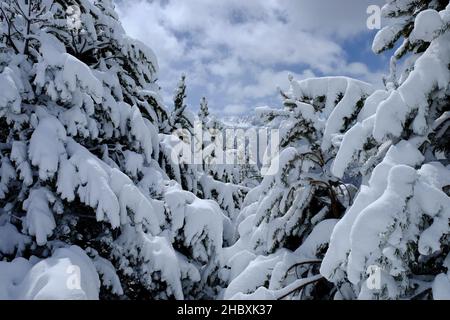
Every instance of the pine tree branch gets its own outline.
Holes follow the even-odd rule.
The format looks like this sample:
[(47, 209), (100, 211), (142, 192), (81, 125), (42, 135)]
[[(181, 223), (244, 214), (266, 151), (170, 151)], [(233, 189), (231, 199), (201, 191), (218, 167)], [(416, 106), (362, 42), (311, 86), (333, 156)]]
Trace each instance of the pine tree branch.
[(321, 275), (317, 275), (312, 277), (304, 279), (300, 279), (296, 281), (290, 285), (278, 291), (281, 295), (275, 300), (281, 300), (294, 293), (300, 290), (313, 283), (317, 282), (322, 279), (325, 278)]
[(13, 25), (13, 24), (6, 14), (2, 7), (0, 7), (0, 10), (5, 19), (8, 26), (8, 34), (6, 35), (7, 39), (11, 45), (14, 50), (16, 54), (19, 54), (20, 52), (16, 46), (12, 39), (11, 33), (11, 29)]
[(287, 270), (286, 274), (290, 272), (293, 269), (300, 266), (310, 264), (317, 264), (322, 262), (322, 260), (318, 259), (314, 259), (310, 260), (307, 260), (299, 262), (293, 265)]

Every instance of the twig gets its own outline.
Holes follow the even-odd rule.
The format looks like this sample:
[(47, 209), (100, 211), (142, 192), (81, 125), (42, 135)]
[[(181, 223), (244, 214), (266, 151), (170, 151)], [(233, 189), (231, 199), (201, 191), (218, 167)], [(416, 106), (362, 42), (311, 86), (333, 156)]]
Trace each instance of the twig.
[(5, 18), (6, 22), (8, 26), (8, 33), (6, 36), (10, 43), (12, 47), (16, 53), (17, 55), (20, 51), (17, 48), (12, 39), (11, 32), (11, 28), (14, 26), (15, 29), (15, 27), (8, 17), (2, 7), (0, 5), (0, 10), (2, 14)]

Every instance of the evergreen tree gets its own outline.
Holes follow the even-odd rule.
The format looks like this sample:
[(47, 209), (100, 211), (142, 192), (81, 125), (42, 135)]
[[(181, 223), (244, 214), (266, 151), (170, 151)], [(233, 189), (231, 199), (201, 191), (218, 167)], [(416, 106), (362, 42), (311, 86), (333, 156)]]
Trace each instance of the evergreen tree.
[(202, 97), (202, 98), (200, 102), (200, 109), (198, 115), (199, 120), (201, 121), (203, 127), (206, 127), (207, 123), (207, 118), (208, 120), (209, 114), (208, 103), (206, 97)]
[[(239, 174), (234, 164), (228, 165), (224, 163), (224, 156), (226, 152), (234, 152), (234, 149), (226, 151), (226, 145), (223, 141), (223, 133), (226, 129), (223, 123), (214, 117), (209, 115), (206, 98), (201, 99), (202, 117), (196, 122), (190, 122), (182, 120), (189, 118), (182, 115), (188, 113), (183, 102), (185, 95), (186, 87), (183, 75), (175, 95), (175, 110), (181, 110), (181, 116), (173, 117), (174, 121), (172, 127), (177, 129), (170, 134), (162, 134), (161, 145), (160, 163), (170, 178), (178, 182), (184, 189), (192, 192), (201, 198), (216, 201), (230, 219), (234, 220), (238, 214), (245, 196), (249, 189), (243, 186), (238, 185), (239, 181), (233, 180), (233, 172), (237, 178)], [(226, 237), (227, 243), (232, 242), (232, 236)]]
[[(255, 261), (267, 259), (271, 260), (260, 270), (254, 270), (259, 264), (248, 263), (249, 273), (257, 272), (261, 274), (256, 283), (247, 283), (246, 293), (259, 289), (256, 297), (270, 292), (276, 296), (280, 294), (272, 291), (294, 281), (287, 273), (302, 260), (311, 260), (311, 263), (303, 263), (298, 270), (299, 277), (313, 275), (314, 282), (320, 280), (317, 260), (323, 257), (333, 224), (341, 217), (352, 196), (352, 186), (334, 177), (330, 172), (329, 167), (343, 133), (356, 121), (366, 98), (372, 91), (370, 86), (362, 82), (342, 77), (310, 79), (296, 82), (291, 76), (291, 91), (282, 94), (284, 101), (284, 109), (258, 108), (257, 112), (264, 121), (279, 129), (281, 151), (276, 155), (272, 155), (272, 159), (261, 184), (250, 191), (245, 200), (243, 209), (238, 220), (242, 221), (239, 227), (240, 238), (236, 245), (239, 249), (237, 255), (251, 255)], [(325, 298), (328, 290), (323, 280), (307, 290), (297, 290), (301, 297)], [(242, 289), (240, 282), (245, 280), (246, 270), (241, 275), (232, 280), (225, 295), (229, 297), (236, 293), (234, 287)], [(315, 227), (323, 231), (309, 238)], [(270, 276), (272, 268), (279, 268), (280, 273)], [(269, 283), (269, 288), (262, 287)], [(234, 257), (230, 259), (231, 266)]]
[(188, 107), (185, 103), (186, 93), (186, 75), (182, 74), (179, 82), (175, 92), (173, 100), (174, 108), (170, 116), (169, 122), (172, 130), (183, 129), (187, 131), (192, 134), (194, 125), (194, 118), (192, 113), (185, 109)]
[[(375, 52), (382, 52), (402, 41), (391, 60), (392, 70), (385, 90), (378, 91), (368, 98), (358, 121), (344, 136), (331, 172), (341, 178), (344, 174), (361, 175), (363, 183), (353, 204), (333, 231), (330, 246), (321, 268), (321, 273), (337, 285), (339, 297), (348, 298), (408, 299), (415, 298), (450, 299), (449, 262), (449, 203), (450, 169), (448, 165), (449, 120), (450, 42), (449, 24), (450, 8), (447, 1), (390, 1), (382, 8), (388, 24), (376, 35), (373, 47)], [(401, 57), (405, 62), (405, 71), (399, 78), (395, 73), (395, 65)]]
[[(127, 298), (178, 298), (204, 297), (213, 292), (214, 280), (208, 281), (210, 271), (217, 267), (222, 245), (223, 226), (227, 220), (216, 203), (199, 199), (170, 181), (157, 163), (160, 144), (158, 133), (167, 124), (167, 112), (161, 101), (156, 80), (158, 66), (153, 51), (125, 35), (111, 1), (7, 0), (0, 3), (0, 160), (1, 164), (0, 195), (0, 256), (4, 261), (0, 266), (0, 272), (10, 279), (6, 285), (19, 289), (11, 291), (12, 298), (90, 298), (121, 296)], [(81, 289), (72, 291), (64, 286), (68, 262), (81, 268)], [(19, 270), (22, 276), (10, 275), (8, 270)]]

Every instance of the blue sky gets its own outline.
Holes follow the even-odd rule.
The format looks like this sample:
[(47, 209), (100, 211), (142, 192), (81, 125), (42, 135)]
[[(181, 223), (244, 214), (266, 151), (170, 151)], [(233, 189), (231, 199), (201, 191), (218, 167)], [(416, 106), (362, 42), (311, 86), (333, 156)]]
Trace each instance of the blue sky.
[(142, 41), (155, 51), (160, 67), (159, 80), (166, 103), (170, 108), (173, 91), (182, 72), (187, 75), (187, 105), (196, 112), (201, 96), (207, 96), (211, 110), (218, 115), (231, 116), (249, 113), (257, 106), (281, 106), (277, 87), (287, 88), (289, 72), (298, 80), (314, 76), (345, 75), (380, 85), (383, 74), (387, 73), (387, 57), (372, 54), (371, 45), (375, 32), (366, 27), (367, 7), (372, 4), (382, 5), (384, 0), (182, 0), (136, 0), (128, 1), (116, 0), (117, 8), (124, 27), (129, 35)]

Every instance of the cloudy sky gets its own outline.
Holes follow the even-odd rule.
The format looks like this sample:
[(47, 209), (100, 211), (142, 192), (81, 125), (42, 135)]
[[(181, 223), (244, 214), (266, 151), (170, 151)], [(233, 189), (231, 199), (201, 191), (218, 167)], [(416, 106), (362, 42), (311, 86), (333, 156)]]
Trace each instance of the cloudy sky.
[(125, 29), (129, 35), (142, 41), (155, 51), (160, 67), (159, 78), (166, 102), (170, 106), (174, 88), (181, 74), (187, 74), (188, 94), (187, 103), (192, 110), (198, 110), (199, 101), (202, 96), (208, 97), (210, 108), (215, 114), (228, 116), (248, 113), (256, 107), (265, 105), (280, 106), (280, 101), (276, 87), (286, 88), (288, 84), (287, 76), (290, 72), (298, 79), (315, 76), (334, 75), (344, 75), (379, 84), (388, 64), (385, 56), (377, 56), (371, 52), (371, 44), (375, 31), (366, 28), (367, 8), (370, 4), (381, 5), (385, 0), (151, 0), (116, 0), (117, 9)]

